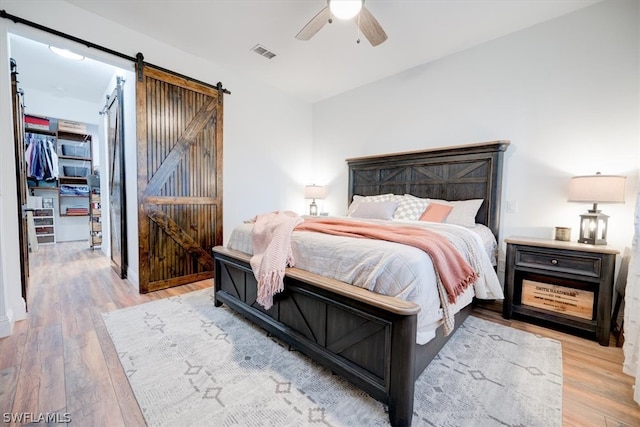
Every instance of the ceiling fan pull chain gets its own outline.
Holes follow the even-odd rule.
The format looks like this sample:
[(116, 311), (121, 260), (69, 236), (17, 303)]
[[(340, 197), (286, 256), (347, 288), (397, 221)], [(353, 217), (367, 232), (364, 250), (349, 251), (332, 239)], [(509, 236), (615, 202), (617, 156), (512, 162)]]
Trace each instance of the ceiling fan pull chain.
[(357, 38), (356, 43), (359, 44), (360, 44), (360, 12), (357, 16)]

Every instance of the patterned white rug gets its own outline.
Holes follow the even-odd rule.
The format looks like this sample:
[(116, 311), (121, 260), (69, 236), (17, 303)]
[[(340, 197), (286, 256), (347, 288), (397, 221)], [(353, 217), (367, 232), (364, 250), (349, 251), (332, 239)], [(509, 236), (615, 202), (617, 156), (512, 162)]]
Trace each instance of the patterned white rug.
[[(383, 426), (389, 424), (383, 405), (299, 353), (292, 350), (228, 309), (214, 307), (212, 290), (208, 289), (103, 314), (103, 318), (147, 423), (151, 426), (237, 425), (242, 426)], [(559, 342), (470, 316), (416, 382), (413, 425), (436, 426), (562, 426), (562, 354)]]

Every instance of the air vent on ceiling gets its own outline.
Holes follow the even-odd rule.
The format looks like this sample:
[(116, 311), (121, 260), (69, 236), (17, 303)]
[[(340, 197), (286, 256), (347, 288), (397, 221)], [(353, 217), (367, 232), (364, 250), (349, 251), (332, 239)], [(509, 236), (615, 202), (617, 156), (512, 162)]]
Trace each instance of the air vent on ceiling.
[(259, 44), (257, 44), (252, 48), (250, 49), (254, 52), (268, 59), (273, 59), (276, 55), (275, 53), (269, 50), (263, 46)]

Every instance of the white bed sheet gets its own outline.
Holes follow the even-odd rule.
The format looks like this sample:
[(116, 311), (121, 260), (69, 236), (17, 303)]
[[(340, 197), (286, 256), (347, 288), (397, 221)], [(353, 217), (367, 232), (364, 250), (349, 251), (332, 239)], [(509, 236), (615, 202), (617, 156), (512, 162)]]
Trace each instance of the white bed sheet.
[[(306, 231), (293, 231), (291, 243), (295, 267), (357, 286), (382, 294), (397, 297), (418, 304), (421, 308), (417, 318), (417, 344), (424, 344), (435, 337), (435, 331), (441, 323), (443, 314), (438, 294), (434, 267), (430, 257), (423, 251), (414, 247), (386, 241), (338, 236)], [(411, 225), (416, 225), (433, 230), (453, 232), (467, 249), (461, 252), (480, 275), (474, 287), (470, 287), (458, 298), (452, 308), (455, 313), (470, 303), (474, 296), (485, 299), (503, 299), (502, 288), (494, 271), (491, 260), (485, 249), (485, 242), (471, 229), (449, 224), (439, 224), (411, 221)], [(254, 224), (246, 223), (234, 228), (227, 245), (228, 248), (252, 255), (251, 230)], [(387, 224), (402, 226), (410, 222), (382, 221)], [(367, 220), (364, 222), (381, 222), (374, 220)]]

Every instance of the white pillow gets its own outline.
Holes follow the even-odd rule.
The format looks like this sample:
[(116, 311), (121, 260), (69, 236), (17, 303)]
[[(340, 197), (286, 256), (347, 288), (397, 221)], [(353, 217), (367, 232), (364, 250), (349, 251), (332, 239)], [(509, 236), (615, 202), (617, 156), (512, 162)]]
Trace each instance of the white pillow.
[(429, 200), (436, 203), (447, 204), (454, 207), (443, 222), (447, 223), (459, 225), (467, 227), (473, 227), (476, 223), (475, 217), (483, 202), (483, 199), (476, 199), (457, 201), (449, 201), (443, 200), (431, 199)]
[(350, 217), (357, 218), (378, 219), (389, 220), (393, 219), (394, 212), (398, 206), (398, 202), (390, 201), (368, 202), (364, 202), (360, 203)]
[(393, 199), (394, 195), (390, 193), (386, 194), (372, 196), (368, 196), (354, 195), (353, 200), (348, 209), (347, 216), (352, 216), (353, 212), (357, 209), (359, 204), (363, 202), (373, 202), (390, 201)]
[(418, 220), (426, 208), (429, 203), (428, 199), (419, 198), (409, 194), (405, 194), (404, 196), (395, 196), (394, 200), (398, 201), (398, 207), (394, 214), (394, 219), (409, 220)]

